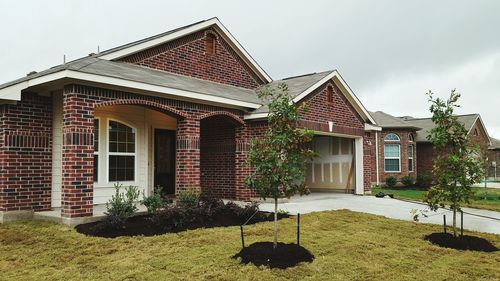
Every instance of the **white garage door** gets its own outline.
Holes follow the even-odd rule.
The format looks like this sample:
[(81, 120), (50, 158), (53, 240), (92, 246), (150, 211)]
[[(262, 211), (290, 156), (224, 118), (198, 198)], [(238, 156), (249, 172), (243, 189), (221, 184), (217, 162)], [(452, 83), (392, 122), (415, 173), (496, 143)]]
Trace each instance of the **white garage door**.
[(310, 189), (315, 190), (335, 190), (340, 191), (353, 192), (355, 185), (354, 139), (326, 136), (315, 136), (313, 140), (313, 149), (320, 155), (307, 165), (306, 182)]

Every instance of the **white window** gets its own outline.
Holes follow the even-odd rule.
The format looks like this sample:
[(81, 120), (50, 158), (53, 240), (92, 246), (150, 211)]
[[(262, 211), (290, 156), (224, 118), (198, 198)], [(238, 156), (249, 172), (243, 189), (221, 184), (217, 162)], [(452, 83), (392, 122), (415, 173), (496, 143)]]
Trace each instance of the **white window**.
[(384, 154), (385, 172), (400, 172), (400, 145), (398, 144), (385, 144), (384, 147)]
[(110, 120), (109, 122), (108, 135), (108, 148), (109, 152), (108, 157), (108, 181), (115, 182), (134, 181), (135, 177), (136, 135), (136, 129), (119, 122)]
[(414, 170), (414, 145), (408, 145), (408, 170), (409, 172), (413, 172)]
[(400, 137), (396, 134), (394, 133), (390, 133), (385, 136), (384, 141), (400, 141)]
[(99, 166), (99, 132), (100, 126), (99, 119), (94, 119), (94, 153), (93, 172), (93, 182), (98, 182), (99, 172), (98, 174)]

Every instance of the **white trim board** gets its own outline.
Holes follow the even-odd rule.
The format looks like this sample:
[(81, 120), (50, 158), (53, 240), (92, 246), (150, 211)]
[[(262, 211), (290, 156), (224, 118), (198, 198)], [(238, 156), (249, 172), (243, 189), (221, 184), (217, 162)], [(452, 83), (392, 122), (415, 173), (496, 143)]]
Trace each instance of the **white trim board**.
[(53, 81), (66, 78), (80, 80), (109, 85), (154, 92), (201, 101), (208, 101), (214, 103), (255, 109), (260, 107), (262, 105), (243, 101), (240, 101), (222, 97), (218, 97), (206, 94), (167, 87), (138, 82), (117, 78), (99, 75), (80, 72), (72, 70), (63, 70), (58, 72), (28, 80), (20, 83), (0, 90), (0, 98), (21, 101), (21, 91), (29, 87), (34, 86)]
[(237, 53), (245, 62), (261, 79), (268, 83), (272, 81), (272, 79), (258, 64), (217, 18), (214, 18), (207, 20), (182, 29), (178, 31), (170, 33), (158, 38), (153, 39), (119, 50), (99, 56), (99, 58), (107, 60), (114, 60), (139, 52), (146, 49), (151, 48), (182, 37), (196, 32), (214, 26), (219, 33), (234, 49)]

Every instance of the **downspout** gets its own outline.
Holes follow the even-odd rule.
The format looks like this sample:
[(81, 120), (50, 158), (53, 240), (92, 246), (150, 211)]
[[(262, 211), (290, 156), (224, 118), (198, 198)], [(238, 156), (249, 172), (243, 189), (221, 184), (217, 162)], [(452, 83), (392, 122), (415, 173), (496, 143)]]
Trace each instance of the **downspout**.
[(375, 131), (375, 141), (376, 149), (375, 147), (376, 153), (375, 157), (376, 163), (376, 183), (378, 187), (380, 184), (379, 166), (379, 144), (378, 146), (379, 138), (378, 131)]

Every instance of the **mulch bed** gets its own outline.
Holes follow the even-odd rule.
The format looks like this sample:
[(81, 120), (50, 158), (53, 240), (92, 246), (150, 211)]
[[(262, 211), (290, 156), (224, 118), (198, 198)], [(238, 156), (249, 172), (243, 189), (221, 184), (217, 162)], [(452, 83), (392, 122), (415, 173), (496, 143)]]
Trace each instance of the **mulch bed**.
[(246, 247), (232, 258), (241, 258), (241, 263), (246, 264), (251, 263), (257, 266), (265, 266), (273, 268), (287, 269), (285, 268), (293, 267), (302, 262), (312, 262), (315, 257), (308, 250), (301, 246), (296, 244), (292, 244), (278, 243), (277, 248), (273, 249), (273, 242), (257, 242)]
[(433, 233), (424, 237), (425, 240), (429, 241), (434, 244), (443, 247), (450, 248), (460, 250), (466, 250), (486, 252), (494, 252), (499, 250), (498, 248), (486, 239), (474, 236), (469, 236), (467, 235), (455, 237), (449, 233), (444, 233)]
[[(210, 220), (206, 220), (202, 222), (197, 222), (172, 229), (161, 227), (154, 223), (149, 215), (142, 215), (133, 217), (128, 219), (123, 228), (119, 229), (110, 228), (102, 221), (101, 221), (78, 225), (76, 228), (76, 232), (91, 236), (107, 238), (112, 238), (124, 236), (149, 236), (160, 235), (168, 233), (175, 233), (187, 230), (202, 228), (207, 228), (233, 226), (238, 226), (244, 223), (246, 219), (243, 220), (230, 214), (221, 214), (215, 216)], [(253, 224), (266, 221), (273, 221), (273, 213), (263, 212), (258, 212), (248, 224)], [(286, 218), (290, 215), (282, 214), (278, 214), (279, 219)]]

